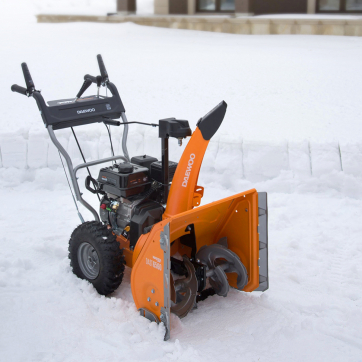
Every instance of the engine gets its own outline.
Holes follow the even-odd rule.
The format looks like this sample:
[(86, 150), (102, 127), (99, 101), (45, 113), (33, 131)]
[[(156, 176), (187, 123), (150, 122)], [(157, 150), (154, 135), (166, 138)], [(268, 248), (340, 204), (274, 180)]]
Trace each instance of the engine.
[[(101, 201), (100, 208), (100, 217), (103, 222), (111, 226), (115, 234), (121, 235), (130, 241), (130, 248), (133, 249), (141, 235), (149, 232), (154, 224), (162, 220), (162, 216), (164, 211), (163, 200), (162, 165), (156, 158), (146, 155), (133, 157), (130, 163), (121, 163), (106, 167), (101, 169), (98, 177), (99, 191), (104, 195)], [(171, 182), (177, 166), (176, 162), (169, 162), (169, 181)]]

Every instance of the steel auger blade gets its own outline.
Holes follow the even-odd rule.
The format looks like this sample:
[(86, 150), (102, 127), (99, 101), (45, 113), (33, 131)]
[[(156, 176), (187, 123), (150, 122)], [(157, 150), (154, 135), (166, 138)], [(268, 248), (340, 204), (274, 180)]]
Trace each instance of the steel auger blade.
[(225, 297), (229, 290), (229, 286), (226, 273), (237, 273), (237, 289), (242, 290), (248, 282), (248, 278), (247, 271), (237, 254), (236, 254), (224, 245), (218, 244), (214, 244), (209, 246), (202, 246), (196, 255), (196, 259), (199, 260), (203, 264), (207, 266), (207, 270), (206, 275), (209, 279), (211, 285), (217, 294)]
[(197, 277), (196, 279), (195, 269), (193, 265), (190, 261), (187, 256), (183, 257), (184, 264), (187, 270), (187, 277), (183, 279), (179, 279), (174, 282), (174, 287), (176, 294), (176, 302), (171, 307), (171, 312), (175, 314), (180, 318), (184, 318), (190, 311), (194, 306), (196, 302), (196, 295), (198, 286)]

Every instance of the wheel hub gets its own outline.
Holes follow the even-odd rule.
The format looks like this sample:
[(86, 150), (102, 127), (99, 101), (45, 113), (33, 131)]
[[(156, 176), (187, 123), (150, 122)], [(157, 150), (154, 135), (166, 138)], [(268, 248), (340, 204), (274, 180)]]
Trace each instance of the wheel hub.
[(78, 263), (82, 272), (86, 278), (91, 280), (96, 279), (99, 274), (100, 268), (99, 258), (97, 252), (92, 245), (87, 242), (83, 242), (79, 247), (77, 255), (78, 259)]

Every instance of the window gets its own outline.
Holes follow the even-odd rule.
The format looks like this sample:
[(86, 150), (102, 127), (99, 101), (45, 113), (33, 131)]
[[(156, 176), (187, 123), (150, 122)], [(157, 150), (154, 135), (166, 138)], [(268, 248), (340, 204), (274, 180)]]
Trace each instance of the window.
[(205, 11), (215, 11), (216, 9), (216, 0), (199, 0), (199, 9)]
[(317, 0), (317, 12), (322, 13), (358, 13), (362, 13), (362, 0)]
[(346, 10), (349, 11), (362, 11), (362, 0), (346, 0)]
[(319, 5), (319, 10), (322, 11), (339, 11), (340, 7), (340, 0), (320, 0)]
[(200, 12), (234, 12), (235, 10), (235, 0), (197, 0), (197, 11)]

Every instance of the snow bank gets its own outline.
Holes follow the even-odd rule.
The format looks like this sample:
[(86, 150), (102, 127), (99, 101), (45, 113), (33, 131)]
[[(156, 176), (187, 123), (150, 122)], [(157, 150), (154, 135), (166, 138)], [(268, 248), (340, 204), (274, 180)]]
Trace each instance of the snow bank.
[[(205, 155), (202, 171), (212, 174), (216, 173), (222, 178), (221, 186), (228, 188), (233, 179), (243, 179), (255, 182), (270, 180), (280, 175), (285, 171), (289, 171), (296, 177), (317, 177), (326, 176), (336, 172), (342, 172), (355, 177), (362, 177), (362, 143), (349, 143), (341, 145), (337, 142), (321, 143), (302, 141), (280, 142), (252, 141), (244, 139), (240, 136), (216, 135), (211, 141)], [(32, 131), (28, 133), (0, 133), (1, 168), (29, 169), (34, 170), (47, 167), (54, 168), (61, 166), (57, 150), (51, 142), (46, 130), (38, 132)], [(107, 157), (111, 155), (108, 135), (104, 127), (89, 131), (81, 128), (76, 129), (77, 136), (87, 160)], [(128, 140), (129, 152), (131, 156), (146, 154), (160, 157), (160, 145), (157, 128), (131, 128)], [(76, 164), (82, 161), (80, 154), (73, 136), (69, 130), (57, 133), (61, 142)], [(177, 144), (177, 140), (170, 139), (170, 159), (178, 161), (181, 156), (187, 141), (180, 148)], [(116, 153), (122, 153), (122, 135), (119, 129), (113, 129), (113, 145)], [(228, 177), (232, 169), (233, 178)]]

